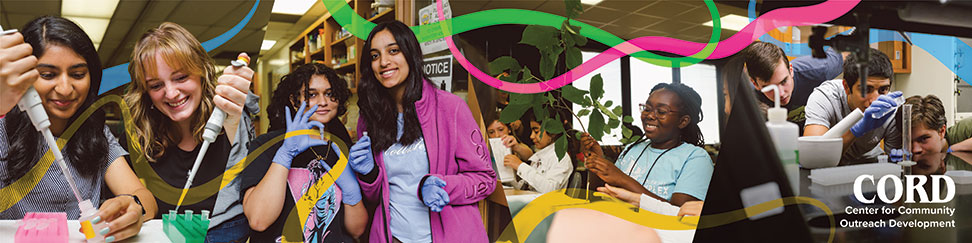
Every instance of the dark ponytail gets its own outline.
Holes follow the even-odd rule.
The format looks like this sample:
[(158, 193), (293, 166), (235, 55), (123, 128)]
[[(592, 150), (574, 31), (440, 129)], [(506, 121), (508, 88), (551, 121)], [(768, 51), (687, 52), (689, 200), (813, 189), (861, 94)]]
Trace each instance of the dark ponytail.
[(681, 101), (680, 115), (686, 115), (690, 117), (690, 121), (688, 125), (680, 130), (680, 136), (682, 141), (693, 145), (701, 147), (704, 143), (703, 135), (698, 124), (703, 118), (703, 114), (701, 110), (701, 106), (702, 100), (700, 95), (690, 87), (680, 83), (659, 83), (651, 89), (651, 92), (661, 89), (665, 89), (676, 93)]

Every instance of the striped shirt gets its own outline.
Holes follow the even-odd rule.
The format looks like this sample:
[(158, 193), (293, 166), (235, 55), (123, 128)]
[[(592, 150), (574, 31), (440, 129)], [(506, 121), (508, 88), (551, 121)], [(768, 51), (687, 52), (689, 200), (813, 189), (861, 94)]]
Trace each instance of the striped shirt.
[[(68, 219), (78, 219), (80, 215), (78, 204), (59, 166), (52, 162), (50, 167), (46, 169), (39, 182), (18, 202), (12, 206), (0, 212), (0, 219), (20, 219), (28, 212), (66, 212)], [(128, 154), (105, 126), (104, 131), (109, 147), (106, 161), (97, 174), (81, 175), (66, 155), (65, 162), (74, 178), (83, 199), (89, 199), (96, 205), (101, 205), (101, 194), (104, 183), (104, 174), (110, 164), (118, 158)], [(6, 118), (0, 118), (0, 176), (6, 176), (6, 165), (7, 161), (3, 159), (10, 153), (15, 151), (10, 151), (6, 131)], [(40, 159), (49, 149), (45, 142), (37, 152)], [(8, 185), (0, 181), (0, 187), (7, 187)], [(4, 200), (11, 200), (8, 195), (4, 195)], [(38, 139), (43, 139), (38, 132)], [(20, 178), (19, 180), (32, 179), (30, 178)], [(66, 152), (62, 148), (62, 153)]]

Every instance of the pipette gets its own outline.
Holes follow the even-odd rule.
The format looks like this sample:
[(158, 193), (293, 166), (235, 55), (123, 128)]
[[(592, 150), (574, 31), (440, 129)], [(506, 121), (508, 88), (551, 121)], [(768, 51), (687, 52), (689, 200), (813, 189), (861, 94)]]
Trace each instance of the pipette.
[[(37, 131), (41, 133), (50, 148), (55, 159), (55, 163), (59, 166), (73, 193), (79, 203), (83, 201), (78, 190), (73, 177), (64, 161), (63, 156), (49, 128), (51, 123), (47, 114), (43, 106), (42, 101), (35, 89), (31, 86), (27, 90), (18, 103), (18, 107), (27, 114)], [(3, 31), (0, 26), (0, 36), (15, 33), (18, 31), (14, 29)]]
[[(200, 150), (188, 175), (188, 177), (176, 206), (176, 210), (177, 212), (183, 201), (189, 189), (201, 163), (211, 143), (215, 141), (218, 135), (221, 130), (226, 116), (225, 112), (217, 107), (213, 111), (211, 116), (204, 127), (203, 138)], [(231, 61), (231, 65), (238, 67), (247, 66), (250, 60), (248, 56), (244, 53), (238, 54), (238, 59)]]

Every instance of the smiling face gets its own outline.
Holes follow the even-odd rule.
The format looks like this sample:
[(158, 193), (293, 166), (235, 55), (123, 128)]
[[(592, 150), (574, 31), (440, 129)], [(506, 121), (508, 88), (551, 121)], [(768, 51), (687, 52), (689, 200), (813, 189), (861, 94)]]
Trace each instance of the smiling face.
[(663, 143), (673, 141), (680, 138), (680, 129), (688, 125), (689, 117), (681, 114), (679, 109), (682, 105), (682, 101), (676, 93), (664, 88), (652, 92), (642, 110), (641, 115), (646, 137), (652, 140), (652, 143)]
[(945, 170), (945, 165), (944, 158), (946, 155), (945, 151), (947, 147), (947, 143), (944, 138), (945, 132), (945, 126), (935, 129), (927, 128), (924, 123), (920, 122), (912, 126), (912, 139), (911, 143), (913, 159), (917, 164), (911, 168), (914, 174), (930, 175), (933, 174), (944, 174)]
[(153, 107), (177, 123), (190, 122), (190, 118), (194, 112), (200, 105), (202, 99), (201, 76), (197, 74), (191, 74), (186, 67), (171, 67), (161, 55), (156, 53), (155, 58), (156, 67), (154, 72), (145, 71), (146, 77), (146, 85)]
[(33, 84), (41, 99), (44, 107), (51, 119), (67, 120), (77, 112), (85, 100), (90, 88), (90, 76), (86, 60), (69, 48), (58, 45), (49, 45), (38, 61), (37, 69), (41, 77)]
[[(338, 104), (337, 100), (334, 96), (330, 83), (324, 75), (313, 75), (308, 84), (308, 92), (307, 97), (302, 97), (301, 102), (306, 101), (308, 105), (305, 109), (308, 110), (314, 106), (319, 106), (310, 120), (317, 121), (326, 124), (336, 117), (338, 108)], [(299, 107), (298, 103), (293, 107)]]
[(403, 87), (401, 85), (408, 75), (410, 70), (404, 54), (390, 31), (386, 29), (378, 32), (374, 35), (371, 43), (370, 50), (372, 60), (371, 65), (374, 75), (381, 85), (388, 89), (392, 89), (398, 87)]
[(881, 95), (887, 94), (890, 90), (891, 83), (890, 79), (881, 77), (867, 77), (867, 92), (865, 96), (861, 98), (861, 93), (859, 83), (855, 83), (851, 88), (845, 79), (844, 86), (847, 95), (848, 104), (852, 110), (856, 108), (858, 109), (865, 110), (875, 100)]

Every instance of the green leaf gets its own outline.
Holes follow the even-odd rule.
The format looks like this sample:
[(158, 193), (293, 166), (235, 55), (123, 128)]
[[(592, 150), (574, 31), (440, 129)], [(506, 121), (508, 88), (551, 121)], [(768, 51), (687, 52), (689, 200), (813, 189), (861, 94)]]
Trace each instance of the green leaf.
[(567, 147), (568, 143), (566, 139), (567, 135), (561, 135), (555, 142), (555, 151), (558, 157), (558, 159), (563, 159), (567, 152)]
[(601, 74), (598, 74), (593, 77), (592, 78), (590, 84), (590, 91), (591, 97), (595, 100), (601, 99), (604, 93), (603, 86), (603, 80), (601, 76)]
[(620, 120), (614, 119), (609, 119), (607, 126), (608, 128), (613, 129), (617, 128), (620, 124)]
[(519, 120), (522, 115), (531, 107), (528, 105), (510, 103), (508, 106), (501, 111), (499, 121), (502, 123), (510, 123), (514, 121)]
[(623, 127), (622, 128), (622, 135), (625, 139), (630, 138), (633, 133), (633, 131), (627, 127), (625, 126)]
[(572, 69), (580, 65), (583, 61), (581, 51), (579, 48), (571, 46), (567, 49), (565, 57), (566, 59), (566, 64), (568, 69)]
[[(539, 121), (543, 121), (543, 119), (548, 117), (548, 115), (547, 110), (543, 108), (542, 104), (539, 102), (535, 102), (537, 103), (533, 103), (533, 107), (532, 108), (534, 112), (535, 118)], [(530, 124), (523, 124), (527, 126)]]
[(548, 48), (541, 48), (540, 51), (541, 55), (540, 66), (540, 74), (545, 80), (549, 80), (553, 77), (557, 63), (563, 50), (558, 47), (552, 47)]
[(626, 123), (633, 123), (634, 120), (632, 116), (624, 116), (623, 118), (623, 122)]
[(527, 68), (524, 66), (522, 70), (522, 77), (519, 81), (519, 83), (531, 83), (533, 82), (528, 82), (533, 76), (531, 70)]
[(552, 118), (548, 118), (544, 120), (544, 128), (547, 133), (554, 134), (559, 134), (564, 132), (565, 131), (562, 123), (558, 120)]
[(564, 2), (566, 9), (566, 14), (567, 18), (574, 19), (580, 16), (580, 15), (583, 11), (583, 7), (581, 4), (580, 0), (564, 0)]
[(606, 107), (611, 107), (613, 105), (613, 101), (611, 100), (607, 100), (603, 105)]
[(576, 30), (577, 34), (571, 34), (574, 40), (575, 46), (585, 46), (588, 41), (588, 38), (580, 34), (580, 26), (577, 26), (573, 28), (572, 29)]
[(612, 113), (613, 112), (615, 116), (619, 117), (623, 115), (623, 110), (622, 106), (619, 105), (612, 109)]
[(590, 106), (589, 102), (583, 96), (589, 92), (582, 90), (577, 88), (572, 85), (566, 85), (560, 88), (562, 96), (563, 97), (572, 103), (584, 106)]
[(488, 65), (489, 73), (492, 77), (500, 74), (507, 70), (511, 70), (509, 71), (510, 76), (514, 76), (520, 72), (520, 66), (517, 60), (509, 56), (502, 56), (491, 61)]
[(578, 112), (577, 116), (580, 117), (585, 116), (590, 114), (590, 110), (586, 109), (582, 109)]
[(602, 139), (604, 132), (604, 119), (603, 115), (599, 111), (595, 109), (591, 115), (589, 120), (588, 127), (588, 131), (594, 139), (599, 141)]
[(538, 25), (528, 25), (524, 30), (519, 43), (522, 44), (527, 44), (535, 47), (542, 50), (544, 47), (548, 47), (558, 45), (559, 41), (560, 30), (556, 28), (548, 26)]
[(532, 104), (539, 100), (539, 98), (540, 94), (527, 94), (511, 93), (510, 96), (510, 104)]

